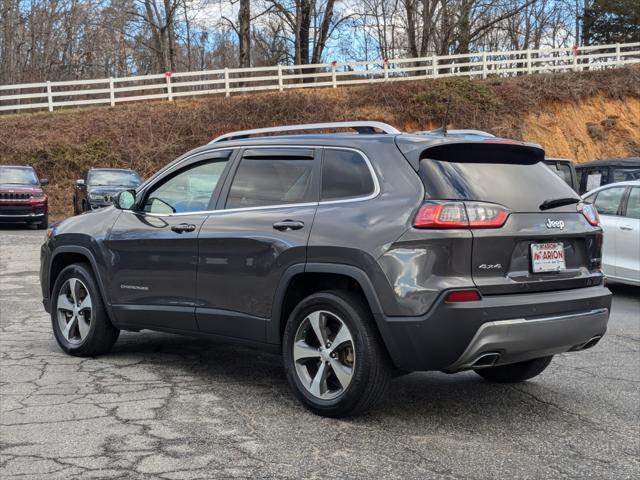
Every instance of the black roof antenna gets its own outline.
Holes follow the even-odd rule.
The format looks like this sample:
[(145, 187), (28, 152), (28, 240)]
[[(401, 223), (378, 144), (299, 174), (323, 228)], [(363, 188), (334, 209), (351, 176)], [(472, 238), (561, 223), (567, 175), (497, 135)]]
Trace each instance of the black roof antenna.
[(442, 126), (430, 132), (440, 134), (447, 136), (447, 128), (449, 117), (449, 113), (451, 100), (451, 96), (447, 97), (445, 113), (443, 119)]

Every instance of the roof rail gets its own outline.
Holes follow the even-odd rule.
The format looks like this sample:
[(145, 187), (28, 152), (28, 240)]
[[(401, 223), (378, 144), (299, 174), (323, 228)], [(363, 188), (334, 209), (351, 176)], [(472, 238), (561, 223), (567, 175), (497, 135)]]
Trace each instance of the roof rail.
[(375, 134), (376, 130), (380, 130), (385, 134), (399, 134), (401, 132), (392, 126), (382, 122), (372, 121), (352, 121), (348, 122), (335, 122), (281, 126), (231, 132), (220, 136), (211, 141), (210, 143), (217, 143), (223, 141), (228, 141), (238, 139), (245, 139), (252, 135), (258, 135), (272, 133), (281, 133), (293, 131), (350, 128), (361, 134)]
[[(473, 135), (491, 137), (495, 137), (493, 134), (486, 132), (478, 130), (468, 129), (453, 129), (446, 131), (446, 135)], [(441, 128), (433, 130), (413, 132), (413, 134), (421, 135), (432, 134), (442, 134), (443, 132)]]

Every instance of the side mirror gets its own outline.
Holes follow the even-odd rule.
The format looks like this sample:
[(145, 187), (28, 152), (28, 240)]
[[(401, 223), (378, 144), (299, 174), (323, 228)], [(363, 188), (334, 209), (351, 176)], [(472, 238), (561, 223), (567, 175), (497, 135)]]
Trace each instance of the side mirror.
[(47, 186), (49, 184), (49, 180), (47, 179), (41, 179), (40, 181), (40, 185), (43, 186)]
[(113, 202), (116, 208), (123, 210), (128, 210), (132, 209), (135, 204), (136, 195), (134, 190), (125, 190), (120, 192), (113, 197)]
[(84, 179), (77, 179), (75, 183), (76, 183), (77, 186), (84, 186), (85, 184), (85, 183)]

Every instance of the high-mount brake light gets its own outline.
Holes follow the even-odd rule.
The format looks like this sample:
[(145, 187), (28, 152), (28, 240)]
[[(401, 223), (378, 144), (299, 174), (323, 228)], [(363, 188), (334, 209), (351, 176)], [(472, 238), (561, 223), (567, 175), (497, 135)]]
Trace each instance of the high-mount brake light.
[(464, 302), (477, 301), (481, 300), (481, 296), (477, 290), (459, 290), (457, 291), (453, 291), (447, 294), (445, 301), (447, 303), (453, 303)]
[(482, 202), (459, 202), (437, 201), (428, 201), (421, 206), (414, 220), (414, 227), (419, 228), (451, 229), (452, 228), (498, 228), (504, 225), (508, 217), (509, 212), (505, 207), (494, 204)]
[(596, 208), (594, 205), (586, 203), (579, 203), (577, 206), (577, 210), (582, 213), (585, 218), (590, 225), (595, 226), (599, 226), (600, 224), (599, 216)]

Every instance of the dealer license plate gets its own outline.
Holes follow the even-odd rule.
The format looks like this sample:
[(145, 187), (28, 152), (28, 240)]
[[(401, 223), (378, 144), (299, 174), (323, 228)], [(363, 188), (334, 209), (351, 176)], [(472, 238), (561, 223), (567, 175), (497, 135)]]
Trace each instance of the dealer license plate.
[(553, 272), (557, 272), (566, 270), (564, 247), (562, 243), (533, 243), (531, 245), (532, 273)]

